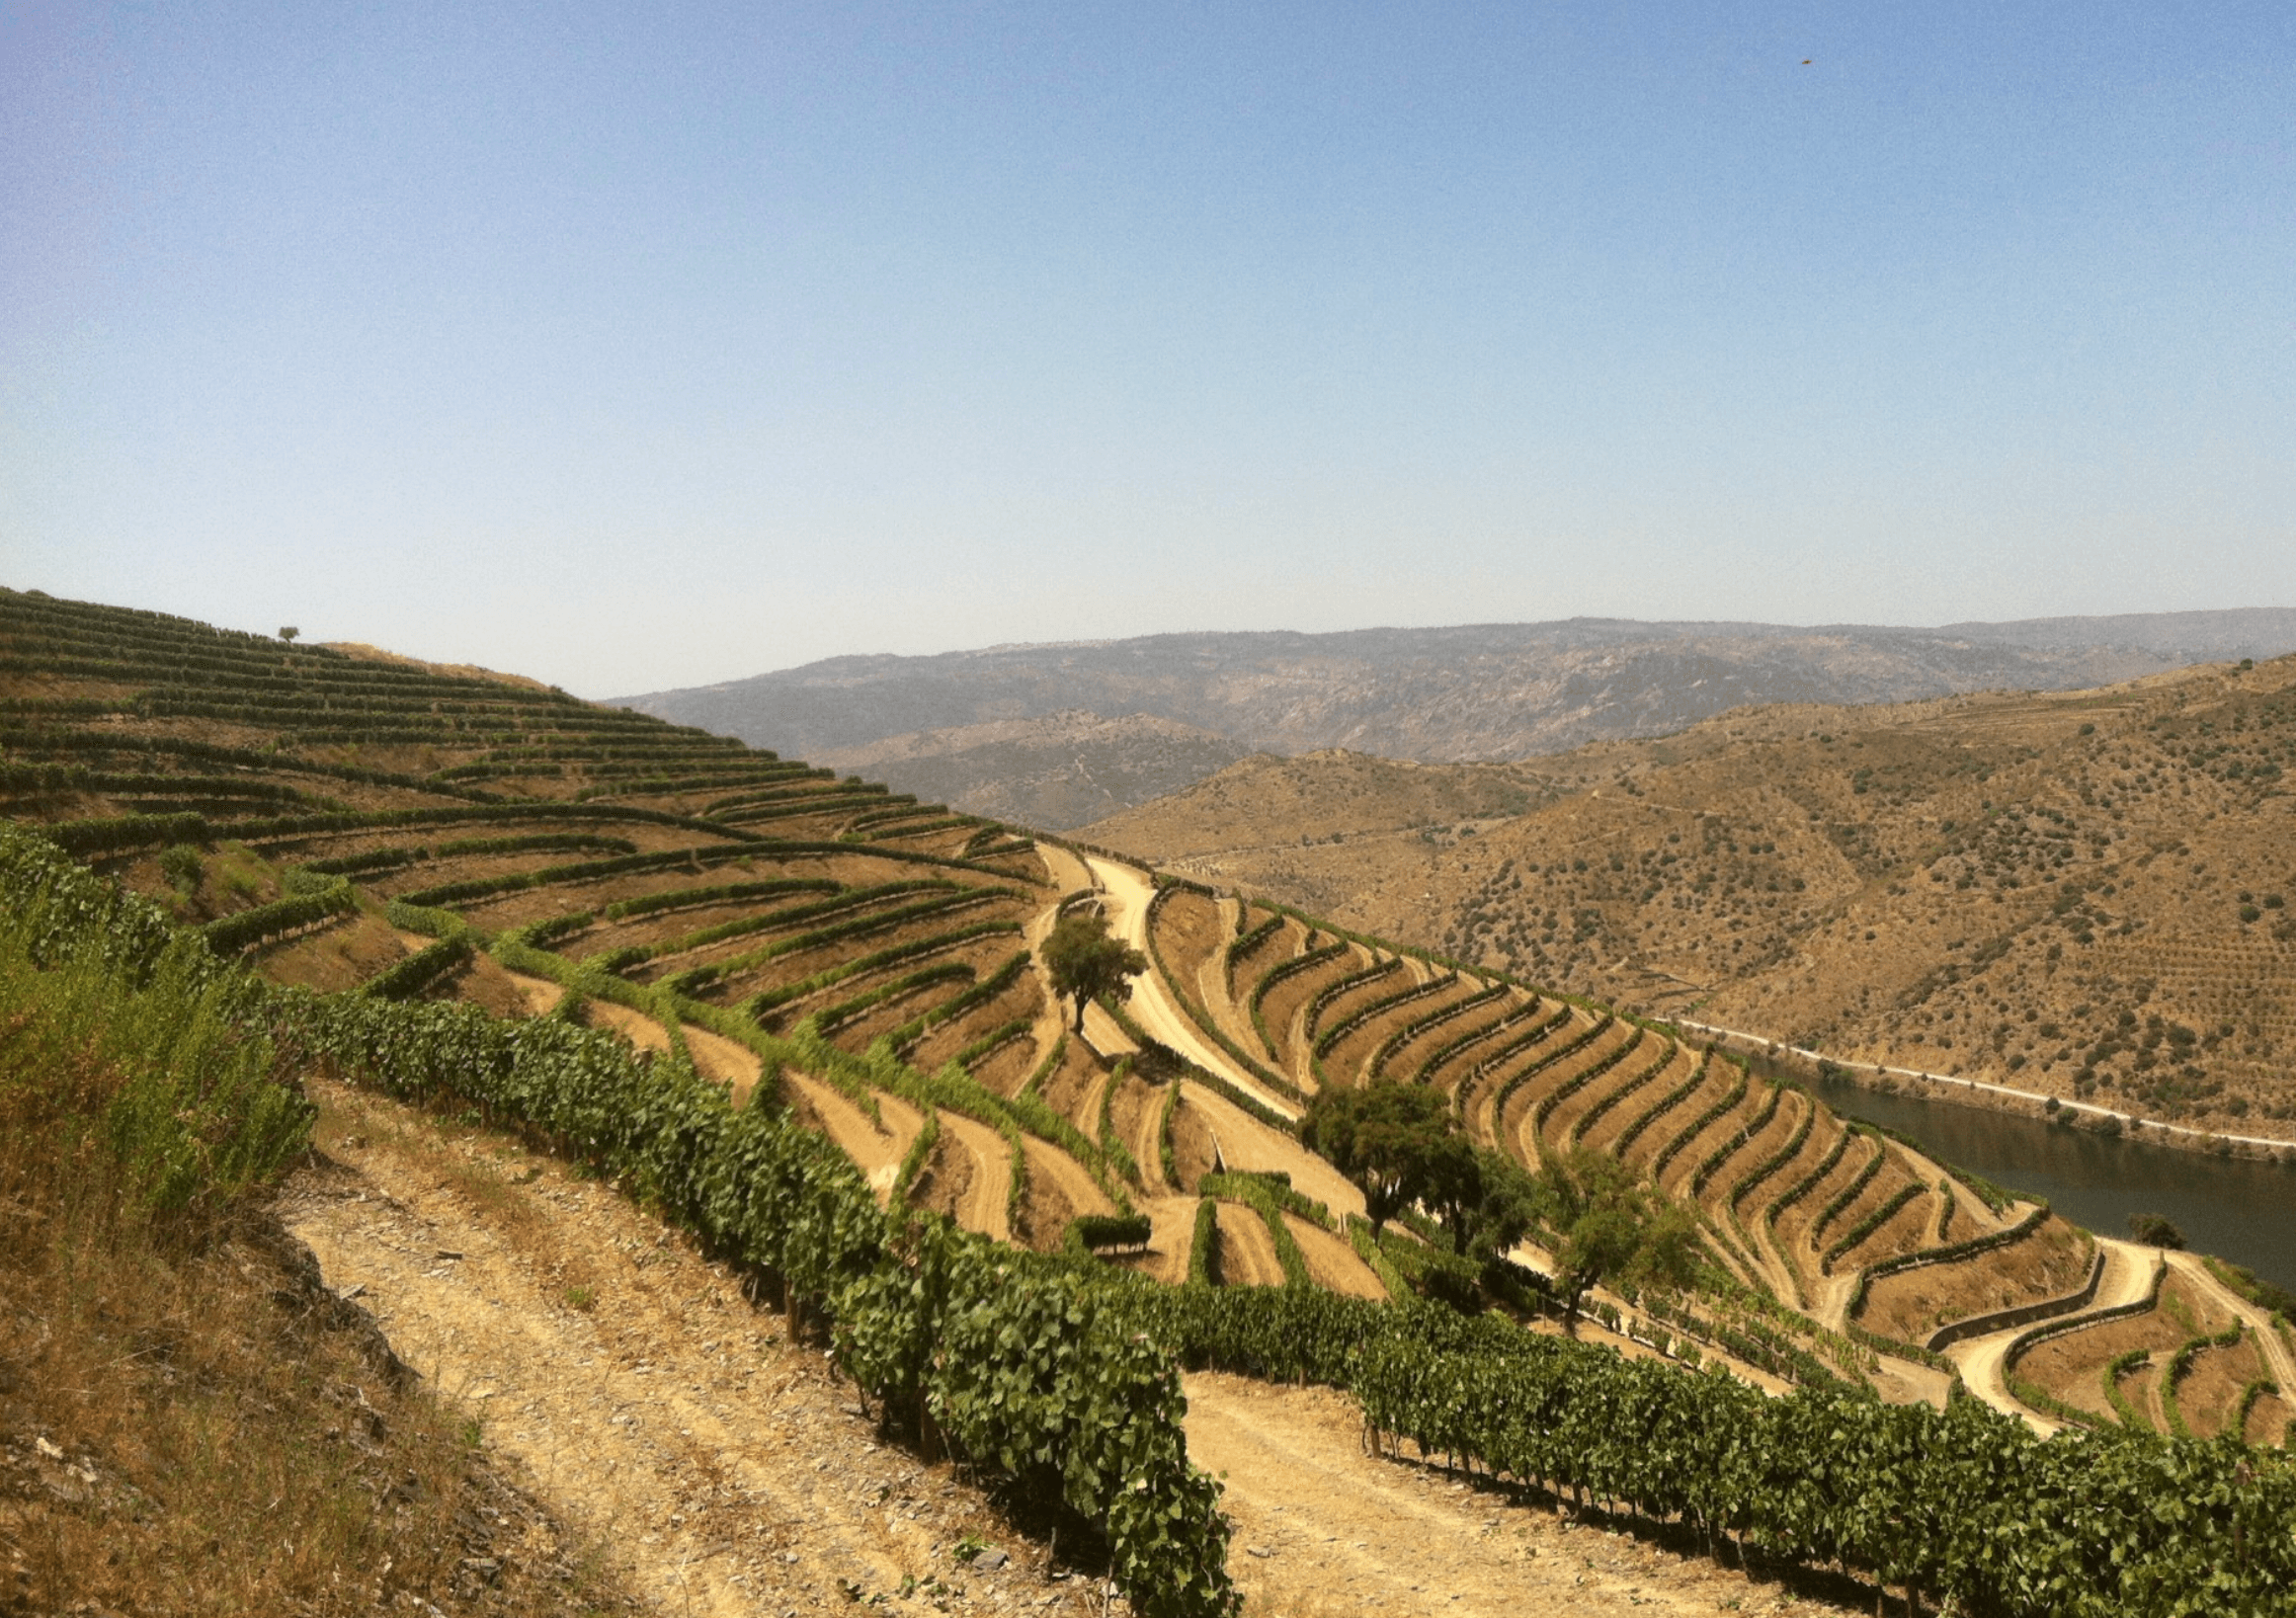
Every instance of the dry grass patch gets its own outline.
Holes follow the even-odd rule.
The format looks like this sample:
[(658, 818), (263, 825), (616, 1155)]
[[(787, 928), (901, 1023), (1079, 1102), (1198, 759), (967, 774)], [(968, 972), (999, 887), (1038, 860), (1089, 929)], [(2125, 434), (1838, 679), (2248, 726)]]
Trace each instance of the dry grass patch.
[(365, 1613), (414, 1597), (452, 1613), (563, 1613), (620, 1604), (620, 1594), (551, 1517), (491, 1465), (470, 1429), (403, 1369), (363, 1311), (326, 1290), (309, 1255), (267, 1211), (277, 1178), (303, 1148), (310, 1109), (276, 1077), (269, 1049), (226, 1033), (211, 1005), (172, 969), (138, 992), (90, 969), (37, 972), (0, 939), (0, 1202), (8, 1228), (0, 1262), (0, 1602), (32, 1611), (129, 1609), (143, 1614)]

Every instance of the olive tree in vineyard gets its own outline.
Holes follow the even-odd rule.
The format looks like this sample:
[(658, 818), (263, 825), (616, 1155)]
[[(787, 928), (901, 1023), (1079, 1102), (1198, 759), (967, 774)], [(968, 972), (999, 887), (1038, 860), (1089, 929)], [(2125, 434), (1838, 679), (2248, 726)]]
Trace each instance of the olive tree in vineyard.
[(1613, 1157), (1584, 1149), (1550, 1164), (1540, 1179), (1542, 1217), (1555, 1243), (1558, 1288), (1564, 1296), (1566, 1327), (1575, 1328), (1577, 1308), (1585, 1293), (1603, 1280), (1619, 1280), (1645, 1290), (1674, 1291), (1686, 1287), (1695, 1279), (1697, 1260), (1697, 1220), (1694, 1211), (1637, 1180), (1633, 1171)]
[(1080, 912), (1060, 919), (1038, 950), (1056, 996), (1075, 999), (1075, 1028), (1081, 1035), (1086, 1005), (1105, 994), (1126, 998), (1130, 979), (1148, 970), (1147, 958), (1107, 932), (1106, 919), (1096, 913)]

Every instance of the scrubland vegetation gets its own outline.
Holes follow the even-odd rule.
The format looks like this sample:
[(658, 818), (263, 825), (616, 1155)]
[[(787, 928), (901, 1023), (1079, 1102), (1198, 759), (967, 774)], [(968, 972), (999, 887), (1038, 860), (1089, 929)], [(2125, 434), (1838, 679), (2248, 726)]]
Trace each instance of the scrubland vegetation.
[(1302, 906), (1371, 934), (1425, 939), (1462, 960), (1657, 1014), (1680, 1014), (1850, 1058), (1987, 1080), (2176, 1123), (2295, 1141), (2296, 868), (2283, 828), (2296, 753), (2296, 659), (2206, 667), (2091, 692), (1996, 693), (1871, 709), (1789, 705), (1742, 709), (1658, 741), (1604, 744), (1514, 765), (1405, 767), (1348, 755), (1248, 761), (1189, 791), (1079, 834), (1148, 858)]

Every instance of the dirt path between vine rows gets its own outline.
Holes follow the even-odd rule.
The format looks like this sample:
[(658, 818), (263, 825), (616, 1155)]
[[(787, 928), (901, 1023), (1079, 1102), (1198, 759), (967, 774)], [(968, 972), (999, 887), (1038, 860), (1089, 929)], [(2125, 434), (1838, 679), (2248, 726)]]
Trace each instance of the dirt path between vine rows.
[[(1133, 981), (1126, 1007), (1131, 1015), (1151, 1036), (1286, 1117), (1296, 1116), (1299, 1108), (1266, 1092), (1256, 1080), (1241, 1071), (1231, 1059), (1211, 1045), (1178, 1006), (1173, 1003), (1158, 974), (1150, 972)], [(1103, 886), (1114, 932), (1129, 944), (1147, 954), (1146, 911), (1153, 894), (1153, 882), (1144, 874), (1110, 860), (1095, 857), (1088, 864)]]
[(831, 1085), (791, 1070), (783, 1070), (782, 1082), (791, 1099), (799, 1103), (804, 1116), (830, 1138), (856, 1163), (881, 1205), (888, 1201), (901, 1164), (923, 1126), (923, 1114), (904, 1100), (874, 1092), (882, 1127), (872, 1121), (858, 1103)]
[(1249, 1206), (1225, 1200), (1218, 1205), (1217, 1218), (1219, 1236), (1218, 1256), (1220, 1280), (1226, 1286), (1282, 1286), (1286, 1279), (1272, 1239), (1262, 1216)]
[(1010, 1217), (1011, 1154), (1005, 1138), (993, 1128), (943, 1107), (939, 1112), (943, 1139), (953, 1141), (969, 1157), (971, 1172), (962, 1202), (954, 1214), (960, 1226), (1001, 1242), (1011, 1239)]
[[(953, 1470), (878, 1444), (850, 1384), (834, 1378), (819, 1348), (790, 1346), (778, 1316), (751, 1307), (731, 1275), (609, 1186), (576, 1178), (564, 1163), (526, 1152), (508, 1135), (444, 1126), (409, 1108), (336, 1085), (313, 1082), (323, 1158), (289, 1181), (280, 1214), (318, 1258), (327, 1284), (369, 1309), (399, 1354), (475, 1424), (487, 1449), (598, 1543), (652, 1612), (684, 1618), (767, 1618), (842, 1611), (1100, 1614), (1104, 1602), (1095, 1581), (1051, 1567), (1044, 1547), (1020, 1535)], [(994, 1572), (959, 1564), (952, 1550), (967, 1534), (1007, 1551), (1011, 1564)]]
[(1564, 1520), (1432, 1466), (1374, 1458), (1361, 1451), (1359, 1414), (1351, 1400), (1333, 1390), (1282, 1388), (1214, 1372), (1187, 1376), (1189, 1451), (1197, 1465), (1225, 1478), (1224, 1508), (1236, 1524), (1229, 1568), (1248, 1592), (1247, 1614), (1280, 1618), (1368, 1613), (1387, 1618), (1557, 1618), (1641, 1612), (1687, 1615), (1765, 1613), (1834, 1614), (1849, 1611), (1638, 1540)]

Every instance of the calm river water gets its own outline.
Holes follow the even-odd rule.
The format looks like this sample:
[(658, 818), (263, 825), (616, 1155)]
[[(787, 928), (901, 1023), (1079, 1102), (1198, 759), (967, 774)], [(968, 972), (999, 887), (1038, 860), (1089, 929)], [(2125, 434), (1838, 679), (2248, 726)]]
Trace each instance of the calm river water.
[(1900, 1130), (1942, 1162), (1974, 1172), (2008, 1188), (2045, 1197), (2057, 1212), (2105, 1236), (2126, 1237), (2130, 1213), (2163, 1213), (2183, 1232), (2192, 1250), (2231, 1259), (2283, 1286), (2296, 1290), (2296, 1166), (2215, 1158), (2053, 1125), (2040, 1120), (1904, 1095), (1881, 1094), (1836, 1079), (1812, 1087), (1836, 1111)]

